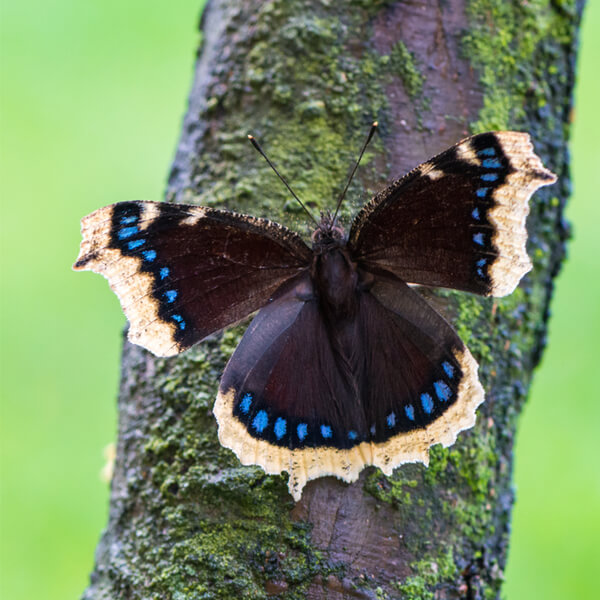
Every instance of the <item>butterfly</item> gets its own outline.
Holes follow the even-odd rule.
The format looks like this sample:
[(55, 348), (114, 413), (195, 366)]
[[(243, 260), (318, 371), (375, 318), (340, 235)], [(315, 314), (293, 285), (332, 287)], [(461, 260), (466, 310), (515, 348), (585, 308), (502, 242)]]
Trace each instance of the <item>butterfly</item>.
[(378, 466), (386, 475), (404, 462), (428, 462), (428, 448), (434, 444), (452, 445), (461, 431), (474, 426), (476, 409), (485, 398), (475, 359), (449, 323), (409, 284), (445, 287), (487, 296), (510, 294), (532, 266), (526, 251), (528, 200), (539, 187), (553, 183), (557, 177), (543, 166), (526, 133), (504, 131), (484, 133), (467, 138), (409, 172), (373, 197), (360, 211), (346, 233), (335, 214), (324, 214), (316, 224), (310, 246), (295, 232), (268, 220), (200, 206), (139, 201), (123, 202), (99, 209), (82, 220), (82, 244), (74, 270), (91, 270), (106, 276), (130, 323), (128, 338), (159, 356), (172, 356), (258, 311), (224, 370), (214, 408), (220, 442), (235, 452), (242, 464), (258, 464), (270, 475), (287, 471), (289, 492), (297, 502), (307, 481), (330, 474), (351, 483), (366, 465)]

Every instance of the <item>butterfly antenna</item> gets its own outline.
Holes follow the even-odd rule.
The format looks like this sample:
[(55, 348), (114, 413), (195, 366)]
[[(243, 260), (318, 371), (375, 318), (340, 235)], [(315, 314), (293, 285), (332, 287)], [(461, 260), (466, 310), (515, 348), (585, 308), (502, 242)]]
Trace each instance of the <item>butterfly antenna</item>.
[(332, 220), (332, 224), (335, 223), (336, 218), (346, 193), (358, 167), (365, 151), (368, 145), (372, 139), (374, 134), (377, 129), (378, 125), (378, 121), (374, 121), (372, 125), (366, 140), (362, 148), (359, 156), (350, 175), (346, 185), (338, 201), (334, 215)]
[(300, 205), (313, 222), (319, 227), (319, 223), (313, 216), (309, 211), (305, 205), (298, 197), (292, 189), (286, 180), (279, 172), (272, 162), (269, 159), (256, 140), (252, 135), (248, 135), (249, 140), (257, 151), (261, 154), (268, 164), (279, 178), (284, 184), (294, 198)]

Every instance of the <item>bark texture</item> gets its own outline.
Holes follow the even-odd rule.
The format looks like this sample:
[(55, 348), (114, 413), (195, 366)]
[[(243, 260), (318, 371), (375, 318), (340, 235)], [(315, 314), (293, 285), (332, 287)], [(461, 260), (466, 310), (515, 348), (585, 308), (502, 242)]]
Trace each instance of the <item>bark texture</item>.
[(387, 182), (469, 134), (494, 129), (528, 130), (544, 163), (560, 176), (558, 184), (537, 193), (532, 200), (529, 251), (535, 267), (512, 296), (498, 300), (435, 289), (425, 295), (453, 324), (478, 361), (486, 396), (474, 429), (461, 434), (453, 448), (433, 447), (430, 468), (408, 464), (387, 478), (371, 467), (351, 486), (329, 477), (308, 484), (298, 505), (288, 495), (285, 476), (266, 476), (258, 467), (242, 467), (233, 453), (219, 445), (211, 411), (220, 375), (244, 328), (240, 326), (214, 337), (176, 359), (159, 359), (125, 342), (119, 403), (119, 438), (108, 525), (97, 550), (96, 565), (84, 599), (220, 599), (277, 597), (283, 599), (498, 598), (506, 559), (513, 492), (511, 486), (513, 437), (533, 372), (543, 350), (553, 280), (563, 257), (567, 230), (562, 209), (569, 192), (567, 145), (577, 34), (583, 2), (571, 0), (265, 0), (211, 0), (202, 19), (203, 36), (189, 106), (167, 190), (167, 200), (234, 209), (281, 222), (303, 233), (310, 231), (303, 216), (245, 137), (251, 130), (314, 212), (332, 207), (372, 119), (380, 120), (380, 132), (349, 192), (343, 215), (346, 223), (364, 201)]

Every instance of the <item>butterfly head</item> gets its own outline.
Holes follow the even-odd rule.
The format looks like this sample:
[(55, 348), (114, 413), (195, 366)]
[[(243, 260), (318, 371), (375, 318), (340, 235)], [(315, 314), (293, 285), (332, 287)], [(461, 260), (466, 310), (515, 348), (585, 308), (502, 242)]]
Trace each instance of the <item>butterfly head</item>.
[(321, 214), (321, 219), (318, 226), (312, 235), (313, 250), (322, 250), (345, 245), (346, 239), (346, 234), (343, 228), (330, 212)]

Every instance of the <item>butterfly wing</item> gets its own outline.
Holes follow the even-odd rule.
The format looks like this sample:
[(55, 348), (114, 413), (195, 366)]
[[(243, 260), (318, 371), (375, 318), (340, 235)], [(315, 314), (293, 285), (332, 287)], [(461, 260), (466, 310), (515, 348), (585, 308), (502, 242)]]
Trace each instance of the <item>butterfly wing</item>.
[(289, 491), (297, 501), (307, 480), (332, 475), (352, 482), (366, 465), (376, 465), (389, 475), (397, 465), (409, 462), (428, 462), (428, 448), (434, 443), (453, 444), (458, 432), (475, 424), (475, 408), (483, 401), (483, 390), (477, 378), (477, 365), (450, 325), (405, 284), (391, 275), (376, 278), (371, 290), (359, 294), (354, 318), (337, 323), (327, 322), (323, 317), (310, 278), (301, 277), (258, 313), (225, 369), (214, 410), (219, 426), (221, 444), (234, 450), (243, 464), (259, 464), (268, 473), (289, 472)]
[(123, 309), (130, 322), (129, 339), (160, 356), (174, 355), (188, 348), (208, 335), (242, 319), (265, 304), (278, 287), (308, 267), (312, 256), (311, 252), (298, 235), (274, 223), (265, 220), (202, 207), (150, 202), (123, 202), (99, 209), (82, 220), (82, 240), (80, 254), (74, 266), (75, 270), (91, 270), (104, 275), (119, 298)]
[(466, 139), (418, 167), (374, 197), (357, 216), (352, 226), (349, 243), (353, 257), (367, 270), (386, 269), (407, 282), (458, 289), (486, 295), (501, 296), (511, 293), (525, 273), (531, 269), (531, 263), (525, 249), (527, 237), (525, 222), (529, 209), (528, 200), (539, 187), (553, 183), (557, 176), (544, 168), (538, 156), (534, 154), (528, 134), (516, 132), (483, 133)]
[(363, 295), (358, 326), (364, 347), (374, 349), (367, 356), (363, 377), (363, 401), (374, 449), (374, 463), (387, 473), (400, 463), (418, 461), (428, 464), (428, 448), (437, 442), (447, 446), (453, 444), (459, 432), (475, 424), (475, 410), (484, 399), (484, 391), (477, 377), (478, 365), (452, 327), (417, 293), (402, 281), (390, 274), (377, 277), (369, 293)]

